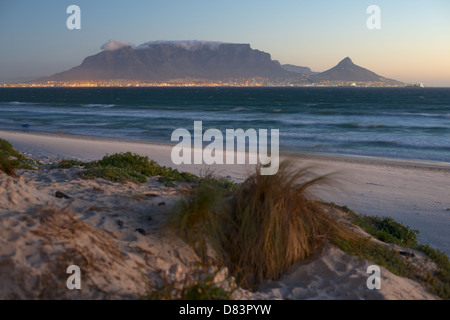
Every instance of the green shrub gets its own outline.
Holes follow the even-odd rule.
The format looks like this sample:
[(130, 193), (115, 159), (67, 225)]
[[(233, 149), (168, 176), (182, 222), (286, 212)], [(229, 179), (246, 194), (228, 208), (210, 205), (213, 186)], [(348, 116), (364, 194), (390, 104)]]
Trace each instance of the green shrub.
[(176, 187), (176, 184), (174, 183), (174, 179), (170, 177), (162, 176), (158, 178), (158, 182), (162, 183), (167, 187)]
[(15, 177), (17, 176), (16, 169), (21, 169), (34, 170), (35, 166), (39, 165), (39, 162), (27, 158), (13, 148), (13, 147), (7, 140), (0, 139), (0, 170), (8, 175)]
[(332, 242), (345, 252), (352, 255), (360, 257), (362, 259), (370, 260), (376, 264), (384, 267), (396, 275), (406, 277), (410, 277), (414, 275), (416, 271), (416, 269), (400, 255), (397, 251), (380, 244), (374, 243), (367, 239), (359, 237), (351, 239), (344, 239), (337, 237), (333, 237)]
[(147, 181), (147, 177), (142, 174), (128, 169), (111, 167), (106, 167), (102, 168), (93, 168), (86, 171), (79, 173), (83, 178), (90, 179), (102, 178), (109, 181), (116, 182), (124, 183), (128, 182), (139, 183), (144, 183)]
[(180, 289), (176, 284), (165, 281), (163, 285), (152, 292), (142, 297), (142, 299), (149, 300), (228, 300), (232, 299), (233, 290), (228, 291), (214, 283), (214, 276), (209, 276), (204, 279), (192, 282), (185, 281), (184, 285)]
[(65, 159), (63, 160), (61, 160), (57, 166), (54, 168), (62, 169), (66, 169), (71, 168), (77, 166), (85, 166), (85, 163), (80, 161), (75, 160), (71, 160)]
[(450, 300), (450, 260), (446, 254), (438, 250), (432, 248), (428, 245), (420, 244), (415, 248), (423, 252), (435, 263), (436, 263), (437, 269), (434, 275), (426, 279), (430, 287), (431, 292), (443, 298), (443, 299)]
[(85, 163), (73, 160), (65, 160), (61, 161), (57, 168), (70, 168), (76, 166), (82, 166), (87, 170), (81, 173), (82, 177), (91, 179), (98, 178), (103, 178), (110, 181), (123, 183), (127, 182), (144, 183), (147, 181), (146, 177), (160, 176), (160, 182), (172, 187), (176, 186), (174, 182), (194, 182), (199, 180), (198, 176), (185, 172), (179, 172), (178, 170), (162, 166), (147, 157), (128, 152), (126, 153), (119, 153), (111, 155), (107, 155), (100, 160)]
[(363, 228), (370, 234), (382, 241), (387, 243), (391, 243), (410, 248), (416, 247), (417, 243), (419, 231), (411, 229), (410, 227), (406, 226), (390, 217), (385, 217), (361, 215), (356, 214), (350, 211), (353, 223)]
[(417, 237), (418, 231), (397, 222), (392, 218), (375, 217), (357, 214), (348, 208), (331, 204), (334, 207), (336, 207), (348, 213), (351, 218), (353, 223), (360, 226), (370, 234), (382, 241), (396, 244), (422, 251), (436, 264), (437, 268), (434, 273), (428, 273), (424, 274), (420, 269), (410, 264), (405, 258), (400, 256), (398, 252), (385, 246), (371, 242), (369, 240), (361, 238), (357, 239), (344, 239), (334, 238), (333, 242), (344, 251), (350, 254), (359, 256), (362, 258), (370, 260), (386, 268), (395, 274), (421, 281), (428, 288), (430, 292), (444, 299), (450, 299), (450, 262), (448, 256), (444, 253), (432, 248), (429, 245), (417, 244)]
[(103, 168), (112, 167), (117, 168), (124, 169), (138, 173), (148, 177), (158, 175), (160, 166), (154, 161), (150, 161), (147, 156), (141, 156), (136, 154), (132, 154), (130, 151), (126, 153), (119, 153), (111, 155), (107, 155), (100, 160), (95, 161), (86, 163), (85, 167), (89, 169), (90, 168)]

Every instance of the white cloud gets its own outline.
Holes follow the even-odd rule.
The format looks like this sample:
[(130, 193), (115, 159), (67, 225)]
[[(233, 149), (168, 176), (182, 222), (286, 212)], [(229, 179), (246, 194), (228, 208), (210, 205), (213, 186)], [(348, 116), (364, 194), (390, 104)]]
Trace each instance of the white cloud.
[(193, 51), (203, 47), (207, 47), (212, 50), (216, 49), (221, 45), (226, 43), (222, 42), (218, 42), (198, 40), (178, 41), (170, 41), (160, 40), (158, 41), (152, 41), (144, 43), (138, 46), (136, 49), (145, 49), (149, 47), (150, 46), (160, 44), (165, 44), (174, 45), (183, 48), (187, 50)]
[(135, 46), (129, 42), (117, 40), (110, 40), (101, 46), (101, 49), (107, 51), (111, 51), (119, 49), (123, 47), (130, 46), (134, 48)]

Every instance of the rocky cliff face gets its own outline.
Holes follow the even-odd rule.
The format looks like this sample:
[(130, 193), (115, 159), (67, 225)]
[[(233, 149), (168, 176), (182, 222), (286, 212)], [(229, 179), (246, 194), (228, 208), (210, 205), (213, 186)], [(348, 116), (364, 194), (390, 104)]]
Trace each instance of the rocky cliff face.
[(308, 76), (314, 75), (319, 73), (317, 72), (313, 72), (309, 67), (305, 67), (288, 64), (281, 65), (285, 70), (296, 73)]

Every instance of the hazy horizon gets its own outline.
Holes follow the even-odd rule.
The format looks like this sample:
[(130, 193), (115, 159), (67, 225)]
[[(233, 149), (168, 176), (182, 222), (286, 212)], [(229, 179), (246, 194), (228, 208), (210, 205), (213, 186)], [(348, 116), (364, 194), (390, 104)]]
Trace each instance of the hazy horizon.
[[(408, 1), (400, 0), (393, 3), (385, 0), (371, 1), (323, 1), (319, 4), (303, 1), (280, 1), (276, 2), (248, 0), (244, 3), (232, 0), (225, 3), (213, 3), (203, 0), (186, 3), (182, 1), (135, 1), (119, 3), (100, 0), (95, 2), (84, 0), (55, 2), (50, 0), (34, 2), (4, 0), (0, 4), (0, 40), (2, 44), (0, 55), (0, 81), (36, 78), (67, 70), (81, 64), (82, 60), (101, 51), (101, 47), (110, 40), (125, 41), (137, 46), (144, 43), (161, 40), (199, 40), (235, 43), (249, 43), (252, 48), (270, 53), (273, 59), (281, 63), (308, 67), (317, 72), (322, 72), (334, 66), (345, 57), (350, 57), (354, 63), (385, 77), (408, 83), (423, 83), (428, 86), (450, 86), (450, 40), (450, 2), (442, 0), (425, 1), (421, 0)], [(66, 27), (67, 7), (74, 4), (81, 8), (81, 30), (70, 30)], [(369, 30), (365, 23), (370, 16), (366, 11), (370, 5), (378, 5), (381, 10), (381, 30)]]

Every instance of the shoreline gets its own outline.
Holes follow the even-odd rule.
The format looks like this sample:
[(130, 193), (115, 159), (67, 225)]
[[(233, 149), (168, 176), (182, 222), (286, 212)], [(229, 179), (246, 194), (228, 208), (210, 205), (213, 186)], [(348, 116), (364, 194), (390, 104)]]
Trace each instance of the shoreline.
[[(436, 268), (425, 252), (414, 248), (385, 243), (369, 236), (370, 241), (381, 244), (393, 257), (404, 252), (411, 254), (402, 261), (416, 265), (417, 279), (404, 273), (398, 274), (389, 266), (377, 260), (377, 255), (360, 256), (341, 247), (330, 239), (326, 241), (321, 249), (306, 259), (293, 264), (277, 279), (264, 279), (255, 291), (249, 291), (239, 285), (234, 289), (235, 281), (227, 267), (215, 266), (215, 252), (208, 253), (209, 265), (201, 267), (198, 252), (175, 234), (169, 234), (161, 229), (183, 193), (184, 185), (167, 186), (155, 176), (148, 177), (145, 183), (123, 183), (100, 179), (85, 179), (79, 175), (85, 170), (77, 167), (52, 170), (47, 164), (39, 170), (20, 170), (16, 179), (0, 173), (0, 233), (4, 236), (0, 248), (0, 280), (2, 286), (0, 297), (22, 299), (136, 299), (144, 297), (151, 299), (164, 299), (158, 288), (177, 288), (196, 281), (203, 283), (210, 274), (213, 283), (221, 288), (235, 300), (314, 299), (347, 299), (432, 300), (443, 298), (419, 276)], [(450, 172), (441, 168), (392, 164), (381, 161), (376, 163), (363, 160), (336, 159), (330, 155), (319, 158), (307, 155), (291, 162), (292, 169), (309, 168), (314, 176), (338, 171), (331, 184), (312, 188), (312, 196), (330, 202), (334, 199), (336, 204), (346, 205), (358, 213), (363, 213), (359, 208), (372, 209), (401, 221), (391, 213), (398, 212), (408, 226), (414, 226), (414, 216), (403, 210), (408, 203), (426, 208), (431, 203), (445, 198), (445, 191), (438, 188), (447, 183)], [(39, 154), (57, 162), (60, 155), (96, 158), (119, 151), (129, 151), (170, 162), (170, 146), (108, 139), (77, 139), (73, 137), (0, 131), (0, 138), (9, 140), (13, 146), (27, 156)], [(432, 240), (424, 242), (442, 251), (447, 249), (448, 239), (446, 232), (450, 221), (441, 215), (431, 212), (418, 220), (424, 236)], [(83, 290), (74, 292), (66, 289), (67, 274), (61, 273), (69, 265), (77, 265), (88, 277), (83, 279)], [(323, 210), (364, 238), (368, 236), (366, 232), (350, 222), (348, 214), (335, 206), (325, 206)], [(367, 290), (367, 269), (375, 263), (380, 265), (383, 284), (381, 290)], [(243, 179), (243, 171), (249, 167), (225, 165), (222, 172)], [(194, 166), (188, 169), (193, 171), (202, 169)]]
[[(290, 157), (317, 160), (330, 160), (338, 162), (354, 162), (364, 164), (372, 164), (377, 165), (379, 164), (402, 167), (417, 167), (426, 168), (431, 170), (435, 169), (450, 170), (450, 162), (435, 161), (431, 160), (411, 159), (394, 158), (344, 154), (320, 152), (287, 150), (287, 151), (280, 150), (280, 155), (283, 157)], [(60, 133), (27, 132), (16, 130), (6, 130), (0, 129), (0, 135), (22, 135), (47, 137), (89, 141), (97, 142), (124, 143), (134, 144), (148, 146), (158, 146), (166, 148), (172, 148), (177, 144), (163, 143), (165, 142), (114, 138), (90, 136), (66, 134)]]
[[(312, 167), (313, 172), (319, 175), (332, 174), (337, 186), (316, 187), (312, 190), (315, 196), (325, 201), (348, 207), (356, 212), (369, 215), (388, 216), (415, 229), (420, 230), (419, 242), (431, 245), (450, 256), (450, 200), (448, 196), (448, 181), (450, 181), (450, 164), (399, 160), (395, 159), (306, 153), (302, 154), (284, 153), (280, 152), (281, 156), (292, 156), (296, 167)], [(254, 165), (178, 165), (173, 165), (170, 156), (173, 145), (104, 138), (83, 137), (66, 135), (40, 134), (0, 130), (0, 138), (7, 140), (19, 151), (26, 155), (35, 157), (39, 160), (46, 159), (73, 159), (83, 161), (90, 161), (100, 159), (105, 155), (128, 151), (146, 156), (162, 165), (197, 174), (210, 170), (218, 175), (227, 176), (239, 182), (243, 181), (254, 169)]]

